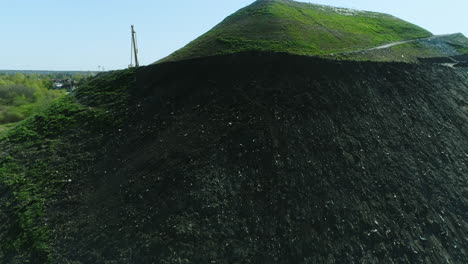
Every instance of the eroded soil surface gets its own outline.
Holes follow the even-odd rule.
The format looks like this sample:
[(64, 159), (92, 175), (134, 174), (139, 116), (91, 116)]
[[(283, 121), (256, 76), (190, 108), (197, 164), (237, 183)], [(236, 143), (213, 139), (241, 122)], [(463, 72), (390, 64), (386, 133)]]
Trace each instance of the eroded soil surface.
[[(85, 106), (106, 108), (110, 111), (121, 109), (126, 122), (118, 127), (103, 127), (93, 133), (77, 132), (92, 125), (82, 121), (65, 134), (51, 136), (66, 143), (55, 148), (66, 163), (76, 159), (79, 164), (62, 171), (51, 167), (51, 173), (66, 173), (67, 184), (62, 185), (47, 203), (46, 222), (50, 230), (51, 260), (60, 263), (468, 263), (468, 74), (438, 65), (414, 65), (401, 63), (339, 62), (291, 55), (264, 53), (244, 53), (142, 67), (127, 80), (132, 84), (126, 105), (98, 105), (88, 91), (78, 91), (75, 97)], [(14, 159), (42, 161), (47, 155), (31, 157), (16, 151), (14, 144), (6, 142), (3, 146)], [(12, 238), (18, 233), (0, 228), (0, 238)], [(95, 88), (110, 92), (117, 83), (111, 81)], [(10, 196), (0, 195), (0, 204), (4, 209)], [(2, 257), (12, 264), (19, 259), (11, 254)], [(75, 153), (89, 153), (90, 158), (75, 159)], [(14, 227), (14, 219), (4, 216), (2, 220)]]

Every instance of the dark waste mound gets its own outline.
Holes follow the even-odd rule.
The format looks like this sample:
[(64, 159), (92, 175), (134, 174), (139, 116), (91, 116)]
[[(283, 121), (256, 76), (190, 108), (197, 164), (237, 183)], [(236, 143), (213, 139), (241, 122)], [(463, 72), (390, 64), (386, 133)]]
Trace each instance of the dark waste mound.
[[(438, 65), (413, 65), (400, 63), (334, 62), (313, 58), (271, 53), (247, 53), (156, 65), (129, 72), (104, 75), (77, 91), (76, 97), (81, 108), (55, 110), (45, 117), (60, 116), (69, 126), (47, 134), (52, 129), (38, 119), (26, 125), (49, 143), (18, 147), (22, 138), (15, 134), (3, 145), (12, 159), (22, 162), (26, 171), (31, 171), (37, 162), (46, 163), (45, 173), (34, 170), (30, 182), (36, 186), (60, 179), (66, 183), (46, 185), (54, 190), (45, 196), (43, 187), (36, 192), (47, 199), (45, 209), (35, 223), (47, 223), (45, 249), (32, 242), (24, 244), (23, 253), (32, 251), (30, 257), (38, 252), (58, 263), (446, 263), (468, 263), (468, 164), (468, 76)], [(8, 230), (0, 229), (0, 238), (13, 240), (24, 233), (36, 235), (35, 230), (16, 225), (16, 212), (2, 212)], [(48, 163), (48, 154), (62, 157), (60, 164)], [(2, 250), (4, 259), (14, 260), (13, 249)], [(0, 206), (8, 207), (3, 201), (14, 198), (0, 195)], [(49, 144), (54, 151), (43, 153)]]
[(455, 67), (464, 68), (468, 68), (468, 62), (462, 62), (458, 63), (455, 65), (453, 66)]
[(453, 59), (457, 61), (466, 62), (468, 62), (468, 55), (466, 54), (464, 55), (452, 56)]
[(425, 63), (437, 63), (441, 64), (446, 63), (454, 63), (457, 61), (449, 57), (433, 57), (429, 58), (419, 58), (419, 61)]

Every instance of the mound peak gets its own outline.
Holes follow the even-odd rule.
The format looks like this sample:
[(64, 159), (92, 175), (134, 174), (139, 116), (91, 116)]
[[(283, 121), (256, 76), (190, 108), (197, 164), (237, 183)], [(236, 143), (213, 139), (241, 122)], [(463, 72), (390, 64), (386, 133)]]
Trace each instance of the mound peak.
[(186, 46), (165, 58), (161, 62), (182, 60), (194, 58), (248, 51), (264, 51), (283, 52), (301, 55), (322, 55), (368, 48), (391, 42), (422, 38), (432, 36), (430, 32), (422, 28), (387, 14), (299, 2), (288, 0), (258, 0), (248, 6), (241, 9), (228, 17), (215, 27)]

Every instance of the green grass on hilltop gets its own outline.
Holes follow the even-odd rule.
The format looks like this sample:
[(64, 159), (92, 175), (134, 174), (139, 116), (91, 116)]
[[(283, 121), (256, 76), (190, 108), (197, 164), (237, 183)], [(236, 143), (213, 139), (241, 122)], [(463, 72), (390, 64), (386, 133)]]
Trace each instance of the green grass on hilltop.
[(463, 34), (459, 33), (460, 34), (454, 34), (449, 38), (448, 39), (448, 43), (454, 48), (461, 54), (468, 54), (468, 38), (466, 38)]
[(282, 0), (258, 1), (247, 7), (240, 10), (227, 18), (211, 30), (186, 46), (165, 58), (160, 62), (181, 60), (220, 54), (226, 54), (245, 51), (266, 51), (285, 52), (302, 55), (322, 55), (341, 51), (361, 49), (395, 41), (428, 37), (431, 33), (419, 27), (389, 15), (380, 13), (360, 11)]

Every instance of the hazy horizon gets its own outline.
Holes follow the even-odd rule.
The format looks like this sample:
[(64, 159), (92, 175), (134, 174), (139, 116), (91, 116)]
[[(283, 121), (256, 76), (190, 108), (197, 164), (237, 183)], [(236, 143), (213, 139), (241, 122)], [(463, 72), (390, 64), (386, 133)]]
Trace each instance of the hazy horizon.
[[(0, 51), (0, 70), (37, 70), (60, 71), (98, 71), (98, 66), (108, 70), (126, 68), (130, 62), (130, 25), (135, 24), (139, 42), (139, 57), (142, 65), (147, 65), (164, 57), (187, 44), (219, 23), (227, 16), (254, 1), (250, 0), (233, 0), (228, 2), (211, 0), (195, 1), (187, 0), (160, 2), (146, 0), (102, 2), (87, 0), (76, 2), (44, 0), (39, 2), (30, 0), (9, 2), (0, 18), (0, 22), (4, 27), (4, 37)], [(316, 1), (300, 1), (371, 11), (388, 13), (422, 27), (435, 34), (456, 33), (460, 32), (468, 36), (468, 18), (463, 14), (468, 4), (459, 0), (450, 0), (442, 2), (412, 1), (397, 0), (390, 2), (379, 2), (367, 0), (356, 0), (351, 3), (345, 0), (318, 0)]]

